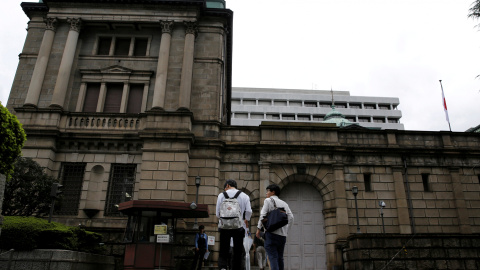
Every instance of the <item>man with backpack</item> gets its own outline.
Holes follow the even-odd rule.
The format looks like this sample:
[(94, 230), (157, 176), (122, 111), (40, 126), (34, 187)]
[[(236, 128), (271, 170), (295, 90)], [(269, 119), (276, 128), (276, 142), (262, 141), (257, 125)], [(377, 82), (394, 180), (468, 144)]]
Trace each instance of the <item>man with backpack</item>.
[(236, 181), (229, 179), (224, 183), (224, 191), (218, 195), (216, 207), (216, 215), (219, 220), (220, 242), (219, 262), (218, 262), (220, 270), (227, 269), (229, 257), (230, 241), (231, 237), (233, 240), (233, 261), (232, 270), (240, 270), (242, 266), (243, 241), (248, 223), (252, 214), (252, 211), (249, 196), (237, 189), (237, 185)]

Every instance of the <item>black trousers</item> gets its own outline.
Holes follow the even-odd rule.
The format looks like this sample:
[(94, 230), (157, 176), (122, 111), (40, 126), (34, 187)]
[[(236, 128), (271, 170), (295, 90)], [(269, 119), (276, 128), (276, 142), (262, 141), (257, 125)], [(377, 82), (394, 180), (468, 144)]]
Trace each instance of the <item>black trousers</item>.
[(197, 251), (195, 251), (195, 254), (191, 269), (192, 270), (194, 270), (197, 265), (197, 270), (199, 270), (202, 268), (204, 260), (204, 256), (206, 252), (206, 249), (200, 249)]
[(229, 257), (230, 243), (230, 239), (233, 238), (233, 245), (234, 243), (233, 251), (232, 270), (242, 270), (242, 256), (244, 247), (243, 246), (243, 241), (245, 234), (244, 228), (239, 229), (231, 229), (233, 230), (220, 229), (220, 246), (219, 259), (218, 263), (220, 269), (224, 268), (227, 269)]

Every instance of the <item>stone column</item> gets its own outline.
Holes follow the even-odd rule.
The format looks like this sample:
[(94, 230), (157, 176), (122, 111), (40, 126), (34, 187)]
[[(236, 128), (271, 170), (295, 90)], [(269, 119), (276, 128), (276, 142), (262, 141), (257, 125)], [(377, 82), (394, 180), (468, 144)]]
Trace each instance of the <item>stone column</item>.
[(70, 18), (67, 20), (70, 24), (70, 30), (68, 34), (66, 43), (62, 58), (59, 69), (51, 103), (50, 107), (58, 107), (63, 109), (69, 80), (70, 76), (75, 55), (76, 48), (81, 27), (81, 18)]
[(398, 223), (400, 234), (411, 234), (412, 232), (407, 199), (403, 177), (403, 168), (399, 166), (399, 167), (392, 167), (395, 192), (395, 198), (397, 209), (397, 213)]
[(334, 180), (335, 182), (334, 186), (335, 190), (335, 206), (336, 210), (337, 232), (337, 240), (345, 240), (349, 235), (348, 208), (346, 196), (346, 191), (344, 177), (344, 165), (333, 165), (334, 173)]
[(197, 22), (184, 22), (186, 28), (185, 43), (182, 70), (180, 88), (179, 106), (179, 110), (190, 110), (191, 92), (193, 71), (194, 53), (194, 45), (195, 37), (197, 30)]
[(45, 18), (46, 27), (40, 48), (35, 65), (30, 83), (24, 104), (24, 105), (37, 107), (39, 99), (49, 58), (56, 30), (57, 20), (56, 18)]
[(459, 222), (460, 230), (460, 234), (471, 234), (472, 230), (470, 224), (469, 216), (462, 185), (460, 177), (458, 168), (449, 168), (451, 177), (453, 192), (456, 209)]
[[(165, 21), (161, 23), (162, 30), (162, 34), (159, 52), (156, 77), (155, 81), (153, 101), (152, 105), (152, 109), (159, 109), (163, 110), (165, 105), (166, 83), (167, 83), (168, 67), (169, 58), (171, 41), (171, 33), (173, 26), (173, 21)], [(182, 76), (183, 79), (183, 73)]]
[(270, 183), (269, 176), (270, 170), (270, 166), (271, 164), (267, 162), (259, 162), (260, 172), (260, 176), (259, 195), (259, 205), (262, 206), (264, 201), (266, 198), (266, 188)]

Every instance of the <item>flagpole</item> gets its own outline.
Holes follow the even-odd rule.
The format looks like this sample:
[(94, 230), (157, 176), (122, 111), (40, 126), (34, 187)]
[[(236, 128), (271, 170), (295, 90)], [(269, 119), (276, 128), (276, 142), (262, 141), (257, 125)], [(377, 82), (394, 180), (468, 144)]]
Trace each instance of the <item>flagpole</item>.
[(441, 86), (442, 94), (442, 98), (444, 109), (446, 115), (446, 119), (448, 123), (450, 131), (451, 133), (451, 127), (449, 119), (448, 112), (447, 108), (446, 101), (443, 88), (442, 81), (443, 80), (439, 80)]

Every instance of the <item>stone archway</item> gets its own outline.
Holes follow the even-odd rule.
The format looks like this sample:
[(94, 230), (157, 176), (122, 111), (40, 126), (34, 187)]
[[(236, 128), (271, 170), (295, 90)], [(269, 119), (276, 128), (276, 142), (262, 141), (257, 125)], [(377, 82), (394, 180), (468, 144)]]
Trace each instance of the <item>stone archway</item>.
[(295, 218), (293, 227), (290, 229), (285, 250), (285, 269), (294, 270), (298, 269), (309, 270), (320, 270), (327, 269), (326, 239), (325, 226), (325, 219), (323, 213), (323, 202), (322, 197), (315, 187), (307, 183), (295, 182), (291, 182), (282, 189), (280, 198), (287, 202), (293, 213)]

